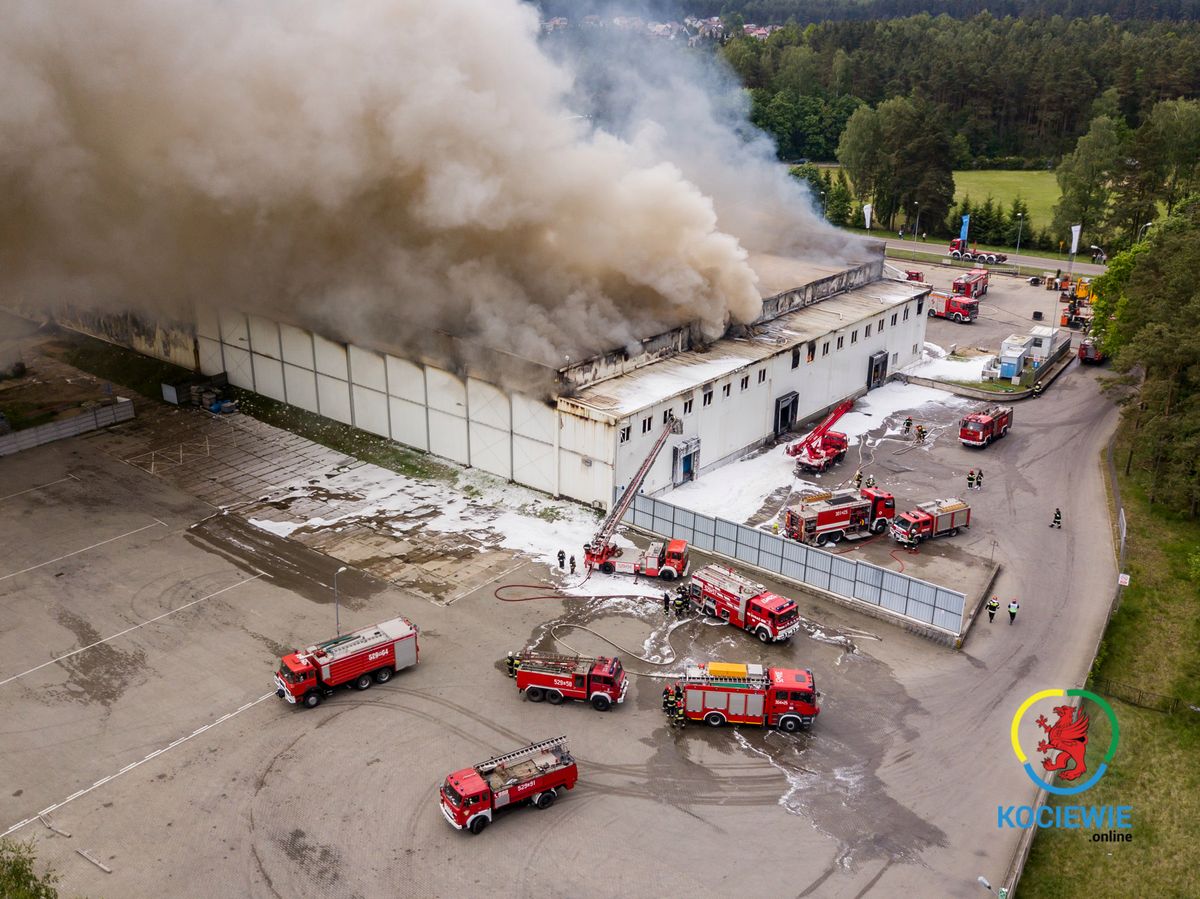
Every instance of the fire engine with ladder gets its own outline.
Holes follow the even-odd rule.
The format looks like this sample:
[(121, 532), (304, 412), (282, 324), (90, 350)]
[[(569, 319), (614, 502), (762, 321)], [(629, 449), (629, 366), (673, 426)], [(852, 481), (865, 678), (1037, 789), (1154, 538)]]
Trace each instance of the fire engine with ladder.
[(652, 542), (645, 552), (630, 560), (621, 559), (622, 551), (613, 541), (616, 530), (645, 480), (654, 462), (671, 435), (682, 433), (682, 422), (671, 416), (648, 455), (622, 494), (614, 504), (590, 543), (584, 546), (584, 562), (589, 571), (595, 567), (605, 574), (619, 573), (661, 578), (668, 581), (687, 576), (689, 566), (689, 555), (686, 541), (678, 540)]
[(774, 594), (761, 585), (741, 576), (728, 567), (712, 564), (695, 571), (687, 588), (687, 597), (693, 607), (704, 614), (721, 619), (753, 634), (764, 644), (785, 641), (800, 630), (798, 607), (793, 600)]
[(832, 430), (833, 425), (847, 412), (853, 407), (854, 400), (850, 399), (842, 402), (815, 428), (801, 440), (788, 447), (786, 453), (796, 459), (796, 469), (798, 473), (811, 472), (823, 472), (832, 465), (842, 461), (846, 453), (849, 441), (846, 434)]
[(851, 488), (808, 497), (798, 504), (787, 509), (784, 518), (784, 533), (791, 539), (819, 546), (838, 543), (842, 539), (857, 539), (885, 532), (895, 515), (895, 501), (892, 494), (877, 488), (864, 488), (857, 490)]
[(678, 684), (684, 696), (684, 714), (689, 720), (702, 721), (714, 727), (726, 724), (752, 724), (773, 727), (788, 732), (810, 727), (820, 712), (812, 669), (765, 668), (761, 665), (709, 662), (696, 666), (689, 666)]
[(419, 653), (417, 627), (403, 616), (322, 642), (283, 656), (275, 677), (276, 695), (293, 704), (299, 703), (313, 709), (338, 686), (351, 686), (364, 691), (374, 683), (382, 684), (390, 680), (394, 672), (417, 664)]
[(550, 808), (561, 789), (573, 789), (578, 777), (577, 766), (567, 747), (565, 735), (554, 739), (537, 742), (448, 775), (440, 789), (440, 808), (447, 821), (456, 829), (478, 834), (486, 828), (500, 809), (529, 803), (540, 809)]
[(587, 701), (598, 711), (607, 711), (615, 704), (624, 703), (629, 684), (619, 658), (598, 657), (594, 658), (524, 650), (510, 655), (510, 664), (519, 690), (531, 702), (547, 701), (553, 705), (561, 704), (564, 699)]

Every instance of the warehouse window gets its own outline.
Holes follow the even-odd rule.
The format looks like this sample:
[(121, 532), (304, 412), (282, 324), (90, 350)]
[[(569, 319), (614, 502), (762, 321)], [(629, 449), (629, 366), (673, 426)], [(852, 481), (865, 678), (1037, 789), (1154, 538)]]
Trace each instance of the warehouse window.
[(894, 352), (892, 355), (892, 366), (898, 365), (898, 352)]
[(731, 393), (731, 384), (725, 384), (722, 389), (724, 398), (728, 398)]
[(741, 377), (740, 386), (742, 391), (748, 389), (750, 380), (748, 375)]
[(893, 313), (891, 317), (891, 324), (893, 327), (897, 325), (898, 313)]
[(882, 332), (884, 330), (885, 320), (882, 316), (878, 322), (878, 331)]
[(924, 301), (924, 296), (918, 300), (917, 309), (917, 314), (920, 315), (923, 313)]
[(830, 347), (830, 341), (825, 341), (822, 347), (822, 351), (821, 355), (826, 357), (829, 353)]
[(836, 349), (841, 350), (844, 345), (844, 336), (838, 336), (837, 339)]
[(693, 399), (689, 399), (684, 402), (683, 407), (683, 413), (685, 416), (691, 414), (693, 409)]
[(903, 313), (903, 318), (906, 322), (909, 318), (910, 308), (911, 307), (905, 306)]
[(672, 416), (673, 410), (669, 408), (663, 412), (663, 424), (667, 426)]
[(631, 435), (631, 425), (626, 425), (620, 429), (619, 436), (619, 442), (623, 444), (629, 442)]
[(649, 432), (652, 428), (653, 417), (649, 416), (644, 418), (642, 424), (642, 433), (644, 434)]
[(713, 393), (712, 389), (708, 389), (703, 392), (702, 399), (702, 405), (706, 407), (711, 405), (713, 397)]
[(868, 323), (865, 327), (864, 337), (869, 338), (872, 332), (872, 325)]
[(816, 341), (810, 341), (807, 347), (807, 356), (806, 360), (808, 364), (814, 361), (816, 354)]
[(766, 371), (767, 370), (763, 369), (758, 371), (758, 383), (763, 384), (766, 379)]
[(851, 343), (853, 344), (857, 342), (858, 338), (858, 331), (856, 328), (851, 334)]
[(914, 356), (918, 354), (918, 344), (914, 343), (912, 348), (912, 352)]
[(794, 347), (792, 351), (792, 362), (791, 367), (794, 369), (799, 367), (800, 361), (800, 351), (799, 347)]

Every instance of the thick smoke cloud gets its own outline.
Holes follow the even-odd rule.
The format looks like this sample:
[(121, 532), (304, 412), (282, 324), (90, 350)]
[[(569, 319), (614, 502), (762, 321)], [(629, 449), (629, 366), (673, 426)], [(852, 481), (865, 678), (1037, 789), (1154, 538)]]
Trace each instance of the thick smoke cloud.
[[(322, 0), (128, 0), (122, 3), (0, 2), (0, 271), (3, 298), (49, 308), (64, 302), (104, 311), (130, 308), (185, 317), (198, 301), (281, 315), (348, 339), (421, 348), (432, 331), (443, 331), (557, 367), (563, 358), (618, 346), (686, 321), (699, 320), (709, 335), (757, 315), (760, 300), (745, 249), (839, 252), (842, 244), (798, 205), (758, 149), (748, 154), (698, 84), (677, 76), (644, 93), (611, 133), (576, 114), (580, 91), (569, 60), (554, 61), (538, 45), (536, 12), (514, 0), (355, 0), (351, 4)], [(698, 110), (685, 143), (676, 113), (654, 115), (675, 89), (689, 92), (669, 103)], [(637, 82), (622, 74), (619, 89), (637, 97)]]

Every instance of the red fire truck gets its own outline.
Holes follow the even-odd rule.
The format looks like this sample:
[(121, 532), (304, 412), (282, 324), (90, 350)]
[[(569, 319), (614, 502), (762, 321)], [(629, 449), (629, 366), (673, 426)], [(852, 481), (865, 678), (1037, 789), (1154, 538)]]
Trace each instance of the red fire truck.
[(1078, 358), (1081, 364), (1085, 363), (1090, 364), (1100, 364), (1104, 362), (1106, 356), (1097, 341), (1090, 337), (1083, 340), (1077, 350)]
[(695, 572), (687, 589), (687, 595), (691, 605), (706, 615), (720, 618), (732, 625), (753, 633), (763, 643), (784, 642), (800, 630), (798, 609), (794, 601), (774, 594), (761, 585), (746, 579), (729, 568), (713, 564), (704, 567)]
[(588, 701), (596, 710), (605, 711), (624, 701), (628, 684), (620, 659), (603, 657), (591, 658), (525, 650), (512, 654), (514, 674), (518, 689), (532, 702), (547, 701), (557, 706), (565, 699)]
[(987, 269), (980, 268), (971, 270), (955, 279), (952, 283), (952, 294), (977, 299), (985, 295), (988, 291), (990, 280), (990, 275)]
[(352, 686), (359, 690), (366, 690), (373, 682), (382, 684), (390, 680), (394, 672), (416, 664), (419, 656), (418, 629), (407, 618), (400, 617), (329, 640), (283, 656), (278, 670), (275, 675), (276, 695), (293, 704), (298, 703), (313, 709), (338, 686)]
[(892, 525), (891, 534), (898, 542), (912, 544), (944, 535), (955, 536), (961, 528), (970, 527), (971, 512), (970, 505), (959, 499), (954, 498), (918, 504), (914, 509), (897, 516)]
[(561, 789), (573, 789), (578, 777), (577, 766), (566, 745), (566, 736), (536, 743), (450, 774), (440, 788), (440, 808), (447, 821), (455, 828), (477, 834), (486, 828), (498, 810), (529, 803), (542, 810), (551, 807)]
[(726, 724), (753, 724), (774, 727), (790, 733), (811, 725), (820, 712), (812, 669), (764, 668), (757, 664), (710, 663), (689, 667), (679, 685), (684, 693), (684, 713), (689, 720), (702, 720), (714, 727)]
[(992, 405), (967, 415), (960, 422), (960, 442), (966, 446), (986, 447), (994, 440), (1004, 437), (1010, 428), (1013, 420), (1013, 406)]
[(822, 422), (801, 440), (789, 446), (786, 450), (787, 455), (796, 457), (796, 470), (799, 475), (808, 472), (823, 472), (832, 465), (842, 461), (848, 449), (848, 436), (844, 433), (831, 430), (832, 426), (847, 412), (853, 407), (854, 401), (850, 399), (844, 401), (834, 408)]
[(967, 323), (974, 322), (979, 316), (979, 304), (977, 300), (962, 296), (953, 296), (937, 291), (931, 291), (928, 300), (928, 315), (932, 317), (945, 318), (960, 323)]
[(630, 574), (673, 580), (687, 575), (690, 567), (688, 545), (685, 540), (671, 540), (665, 543), (659, 541), (649, 544), (647, 550), (631, 559), (620, 558), (621, 550), (617, 548), (616, 553), (598, 564), (600, 571), (607, 574), (615, 573)]
[(1007, 262), (1006, 254), (998, 253), (971, 248), (968, 241), (956, 237), (950, 242), (948, 253), (952, 258), (959, 258), (992, 264)]
[(785, 511), (784, 528), (786, 536), (801, 542), (823, 546), (836, 543), (845, 538), (853, 539), (884, 532), (895, 515), (895, 501), (892, 494), (875, 488), (864, 488), (860, 490), (846, 489), (807, 499)]

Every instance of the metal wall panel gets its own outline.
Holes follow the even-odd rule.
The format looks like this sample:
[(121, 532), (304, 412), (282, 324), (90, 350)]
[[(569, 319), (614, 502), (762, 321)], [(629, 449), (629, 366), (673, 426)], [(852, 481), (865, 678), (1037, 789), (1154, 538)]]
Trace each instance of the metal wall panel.
[(359, 428), (386, 438), (390, 436), (388, 413), (388, 398), (385, 393), (369, 389), (359, 385), (353, 385), (352, 392), (355, 425)]
[(314, 371), (310, 368), (305, 368), (285, 363), (283, 367), (288, 404), (313, 412), (318, 412), (316, 383)]
[(361, 349), (353, 345), (349, 345), (350, 369), (353, 383), (360, 384), (380, 392), (386, 392), (387, 388), (385, 360), (382, 354)]
[(511, 432), (506, 429), (493, 428), (473, 419), (469, 423), (471, 465), (508, 480), (512, 475)]
[(254, 380), (257, 392), (279, 401), (286, 401), (284, 386), (283, 363), (276, 359), (261, 355), (253, 352)]
[(317, 392), (321, 415), (348, 424), (352, 424), (349, 383), (344, 380), (334, 378), (324, 374), (317, 373)]
[(415, 448), (425, 451), (429, 450), (426, 413), (425, 405), (414, 403), (390, 394), (389, 398), (391, 434), (391, 439)]

